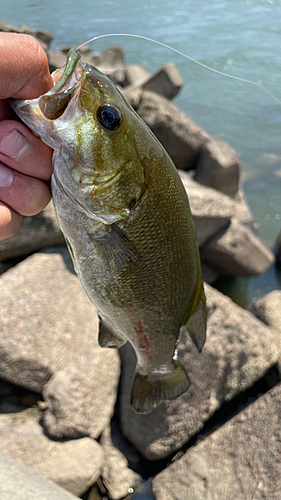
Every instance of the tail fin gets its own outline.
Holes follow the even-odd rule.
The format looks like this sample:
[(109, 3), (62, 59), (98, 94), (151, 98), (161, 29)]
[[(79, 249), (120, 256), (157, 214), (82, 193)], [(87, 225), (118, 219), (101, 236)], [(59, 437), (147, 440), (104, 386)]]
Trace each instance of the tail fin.
[(145, 413), (149, 412), (161, 401), (174, 399), (178, 397), (188, 390), (190, 383), (189, 379), (183, 366), (178, 360), (174, 371), (167, 373), (160, 374), (162, 373), (144, 375), (136, 374), (133, 384), (131, 396), (131, 404), (136, 412)]

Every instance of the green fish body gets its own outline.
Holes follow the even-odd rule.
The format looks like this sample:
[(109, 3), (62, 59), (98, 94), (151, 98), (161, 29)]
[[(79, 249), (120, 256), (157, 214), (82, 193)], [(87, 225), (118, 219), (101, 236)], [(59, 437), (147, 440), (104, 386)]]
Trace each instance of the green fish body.
[(13, 101), (11, 105), (20, 118), (46, 143), (54, 149), (53, 161), (52, 194), (58, 219), (74, 262), (75, 269), (87, 294), (98, 310), (100, 319), (99, 342), (102, 347), (118, 347), (129, 340), (135, 351), (137, 358), (136, 372), (132, 387), (131, 404), (136, 411), (148, 412), (162, 400), (177, 398), (189, 388), (189, 382), (185, 369), (177, 358), (177, 341), (185, 328), (200, 351), (205, 343), (206, 319), (206, 306), (196, 237), (187, 195), (174, 164), (162, 146), (111, 81), (97, 69), (83, 62), (78, 52), (71, 48), (65, 69), (59, 72), (60, 79), (51, 91), (37, 99), (24, 101)]

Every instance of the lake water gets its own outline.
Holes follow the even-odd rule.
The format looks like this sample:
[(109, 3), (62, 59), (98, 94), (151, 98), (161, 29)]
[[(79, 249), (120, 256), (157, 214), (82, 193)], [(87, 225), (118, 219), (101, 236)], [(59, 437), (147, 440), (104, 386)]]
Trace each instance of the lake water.
[[(1, 2), (1, 17), (16, 25), (24, 24), (34, 29), (40, 28), (52, 31), (55, 36), (52, 48), (59, 49), (63, 46), (81, 43), (94, 36), (106, 33), (135, 33), (153, 38), (170, 45), (205, 64), (217, 70), (264, 85), (281, 102), (281, 0), (223, 0), (219, 1), (201, 0), (123, 0), (118, 2), (111, 0), (59, 0), (38, 1), (15, 0), (11, 2)], [(265, 92), (252, 85), (228, 79), (213, 73), (164, 48), (143, 40), (113, 37), (96, 41), (91, 45), (94, 52), (101, 51), (110, 44), (120, 44), (125, 51), (127, 62), (146, 65), (152, 71), (169, 61), (173, 61), (178, 67), (186, 83), (179, 97), (175, 100), (176, 104), (208, 132), (216, 138), (228, 141), (239, 153), (243, 167), (243, 175), (246, 197), (254, 216), (258, 233), (265, 243), (272, 247), (281, 228), (281, 106)], [(253, 298), (274, 289), (280, 289), (281, 275), (274, 267), (264, 275), (253, 279), (239, 279), (223, 281), (220, 286), (236, 300), (244, 305)]]

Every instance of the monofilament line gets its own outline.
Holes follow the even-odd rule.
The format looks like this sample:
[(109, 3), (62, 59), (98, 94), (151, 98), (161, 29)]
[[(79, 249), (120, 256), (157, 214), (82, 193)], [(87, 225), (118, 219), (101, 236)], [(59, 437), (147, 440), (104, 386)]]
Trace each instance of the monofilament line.
[(99, 39), (115, 36), (122, 37), (132, 37), (142, 39), (156, 44), (173, 51), (181, 56), (198, 65), (204, 68), (217, 74), (234, 80), (253, 85), (257, 87), (265, 92), (275, 101), (279, 104), (281, 103), (268, 89), (258, 83), (222, 72), (206, 65), (202, 63), (174, 48), (166, 44), (161, 42), (142, 35), (135, 34), (121, 33), (111, 33), (109, 34), (105, 34), (96, 36), (77, 47), (77, 51), (78, 50), (85, 45)]

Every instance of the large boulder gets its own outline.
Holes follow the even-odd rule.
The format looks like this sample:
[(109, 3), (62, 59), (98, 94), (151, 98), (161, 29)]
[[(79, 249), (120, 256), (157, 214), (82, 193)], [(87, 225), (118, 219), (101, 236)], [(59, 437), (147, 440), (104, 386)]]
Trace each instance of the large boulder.
[(98, 316), (95, 308), (86, 295), (77, 277), (74, 273), (71, 260), (67, 250), (63, 247), (35, 254), (8, 271), (0, 277), (0, 308), (1, 312), (0, 323), (1, 336), (0, 349), (0, 377), (22, 387), (33, 390), (40, 393), (52, 375), (73, 365), (85, 355), (94, 356), (98, 348), (101, 352), (101, 362), (104, 354), (104, 361), (116, 367), (116, 378), (107, 380), (115, 386), (118, 379), (118, 355), (116, 350), (107, 351), (98, 347)]
[(179, 108), (163, 97), (151, 92), (146, 91), (142, 94), (138, 108), (138, 113), (151, 129), (171, 157), (177, 168), (185, 170), (193, 169), (198, 158), (201, 149), (205, 143), (211, 140), (210, 136), (197, 125), (182, 111)]
[(208, 188), (196, 182), (184, 171), (179, 171), (180, 176), (188, 195), (192, 214), (195, 226), (198, 244), (200, 248), (204, 243), (223, 229), (228, 227), (231, 219), (235, 211), (235, 203), (231, 198), (211, 188)]
[(44, 478), (39, 474), (30, 468), (12, 458), (7, 454), (0, 450), (0, 482), (1, 500), (9, 500), (13, 499), (20, 500), (75, 500), (77, 497), (50, 481)]
[(191, 382), (189, 390), (178, 399), (171, 401), (163, 401), (149, 413), (145, 414), (136, 413), (130, 405), (130, 394), (136, 359), (132, 350), (128, 344), (121, 348), (122, 359), (121, 398), (121, 420), (123, 433), (145, 457), (151, 460), (162, 459), (177, 450), (201, 429), (213, 413), (224, 403), (253, 385), (258, 380), (272, 367), (276, 365), (278, 358), (278, 351), (276, 345), (276, 333), (258, 320), (250, 313), (241, 308), (210, 286), (206, 285), (208, 312), (207, 340), (201, 354), (198, 353), (191, 340), (185, 336), (181, 338), (178, 347), (179, 356), (185, 367)]
[(42, 212), (32, 217), (26, 216), (22, 218), (22, 223), (20, 228), (15, 235), (0, 242), (0, 261), (30, 254), (45, 247), (64, 243), (64, 238), (59, 226), (55, 212), (54, 207), (51, 201), (46, 208)]
[(275, 290), (258, 299), (251, 305), (251, 310), (259, 319), (279, 333), (278, 339), (280, 346), (280, 353), (281, 351), (281, 290)]
[(180, 500), (184, 499), (201, 500), (247, 500), (259, 500), (264, 499), (277, 500), (281, 499), (281, 468), (280, 453), (281, 431), (281, 386), (280, 384), (256, 401), (211, 435), (188, 451), (183, 457), (176, 461), (154, 479), (153, 484), (153, 490), (156, 500)]
[(211, 140), (206, 143), (202, 149), (196, 165), (195, 175), (194, 179), (198, 182), (222, 192), (227, 195), (233, 197), (237, 195), (240, 185), (240, 177), (241, 165), (237, 154), (235, 151), (227, 142)]
[(93, 439), (86, 437), (82, 439), (61, 442), (49, 439), (46, 435), (42, 427), (39, 423), (39, 416), (34, 416), (34, 410), (19, 413), (0, 415), (0, 446), (1, 450), (7, 453), (13, 458), (23, 463), (37, 472), (47, 479), (51, 480), (77, 496), (82, 494), (96, 481), (100, 474), (104, 459), (102, 447)]
[(201, 248), (200, 253), (202, 260), (213, 267), (218, 273), (233, 276), (237, 275), (252, 276), (260, 274), (266, 271), (274, 262), (274, 257), (271, 251), (263, 245), (261, 241), (253, 234), (251, 230), (246, 227), (233, 217), (228, 228), (216, 235)]
[(103, 349), (98, 346), (87, 354), (80, 357), (75, 362), (54, 374), (43, 390), (43, 394), (47, 409), (44, 414), (44, 423), (50, 435), (57, 438), (67, 437), (76, 438), (83, 436), (89, 436), (93, 438), (98, 438), (109, 423), (113, 413), (116, 398), (119, 375), (119, 365), (117, 352), (110, 349)]

